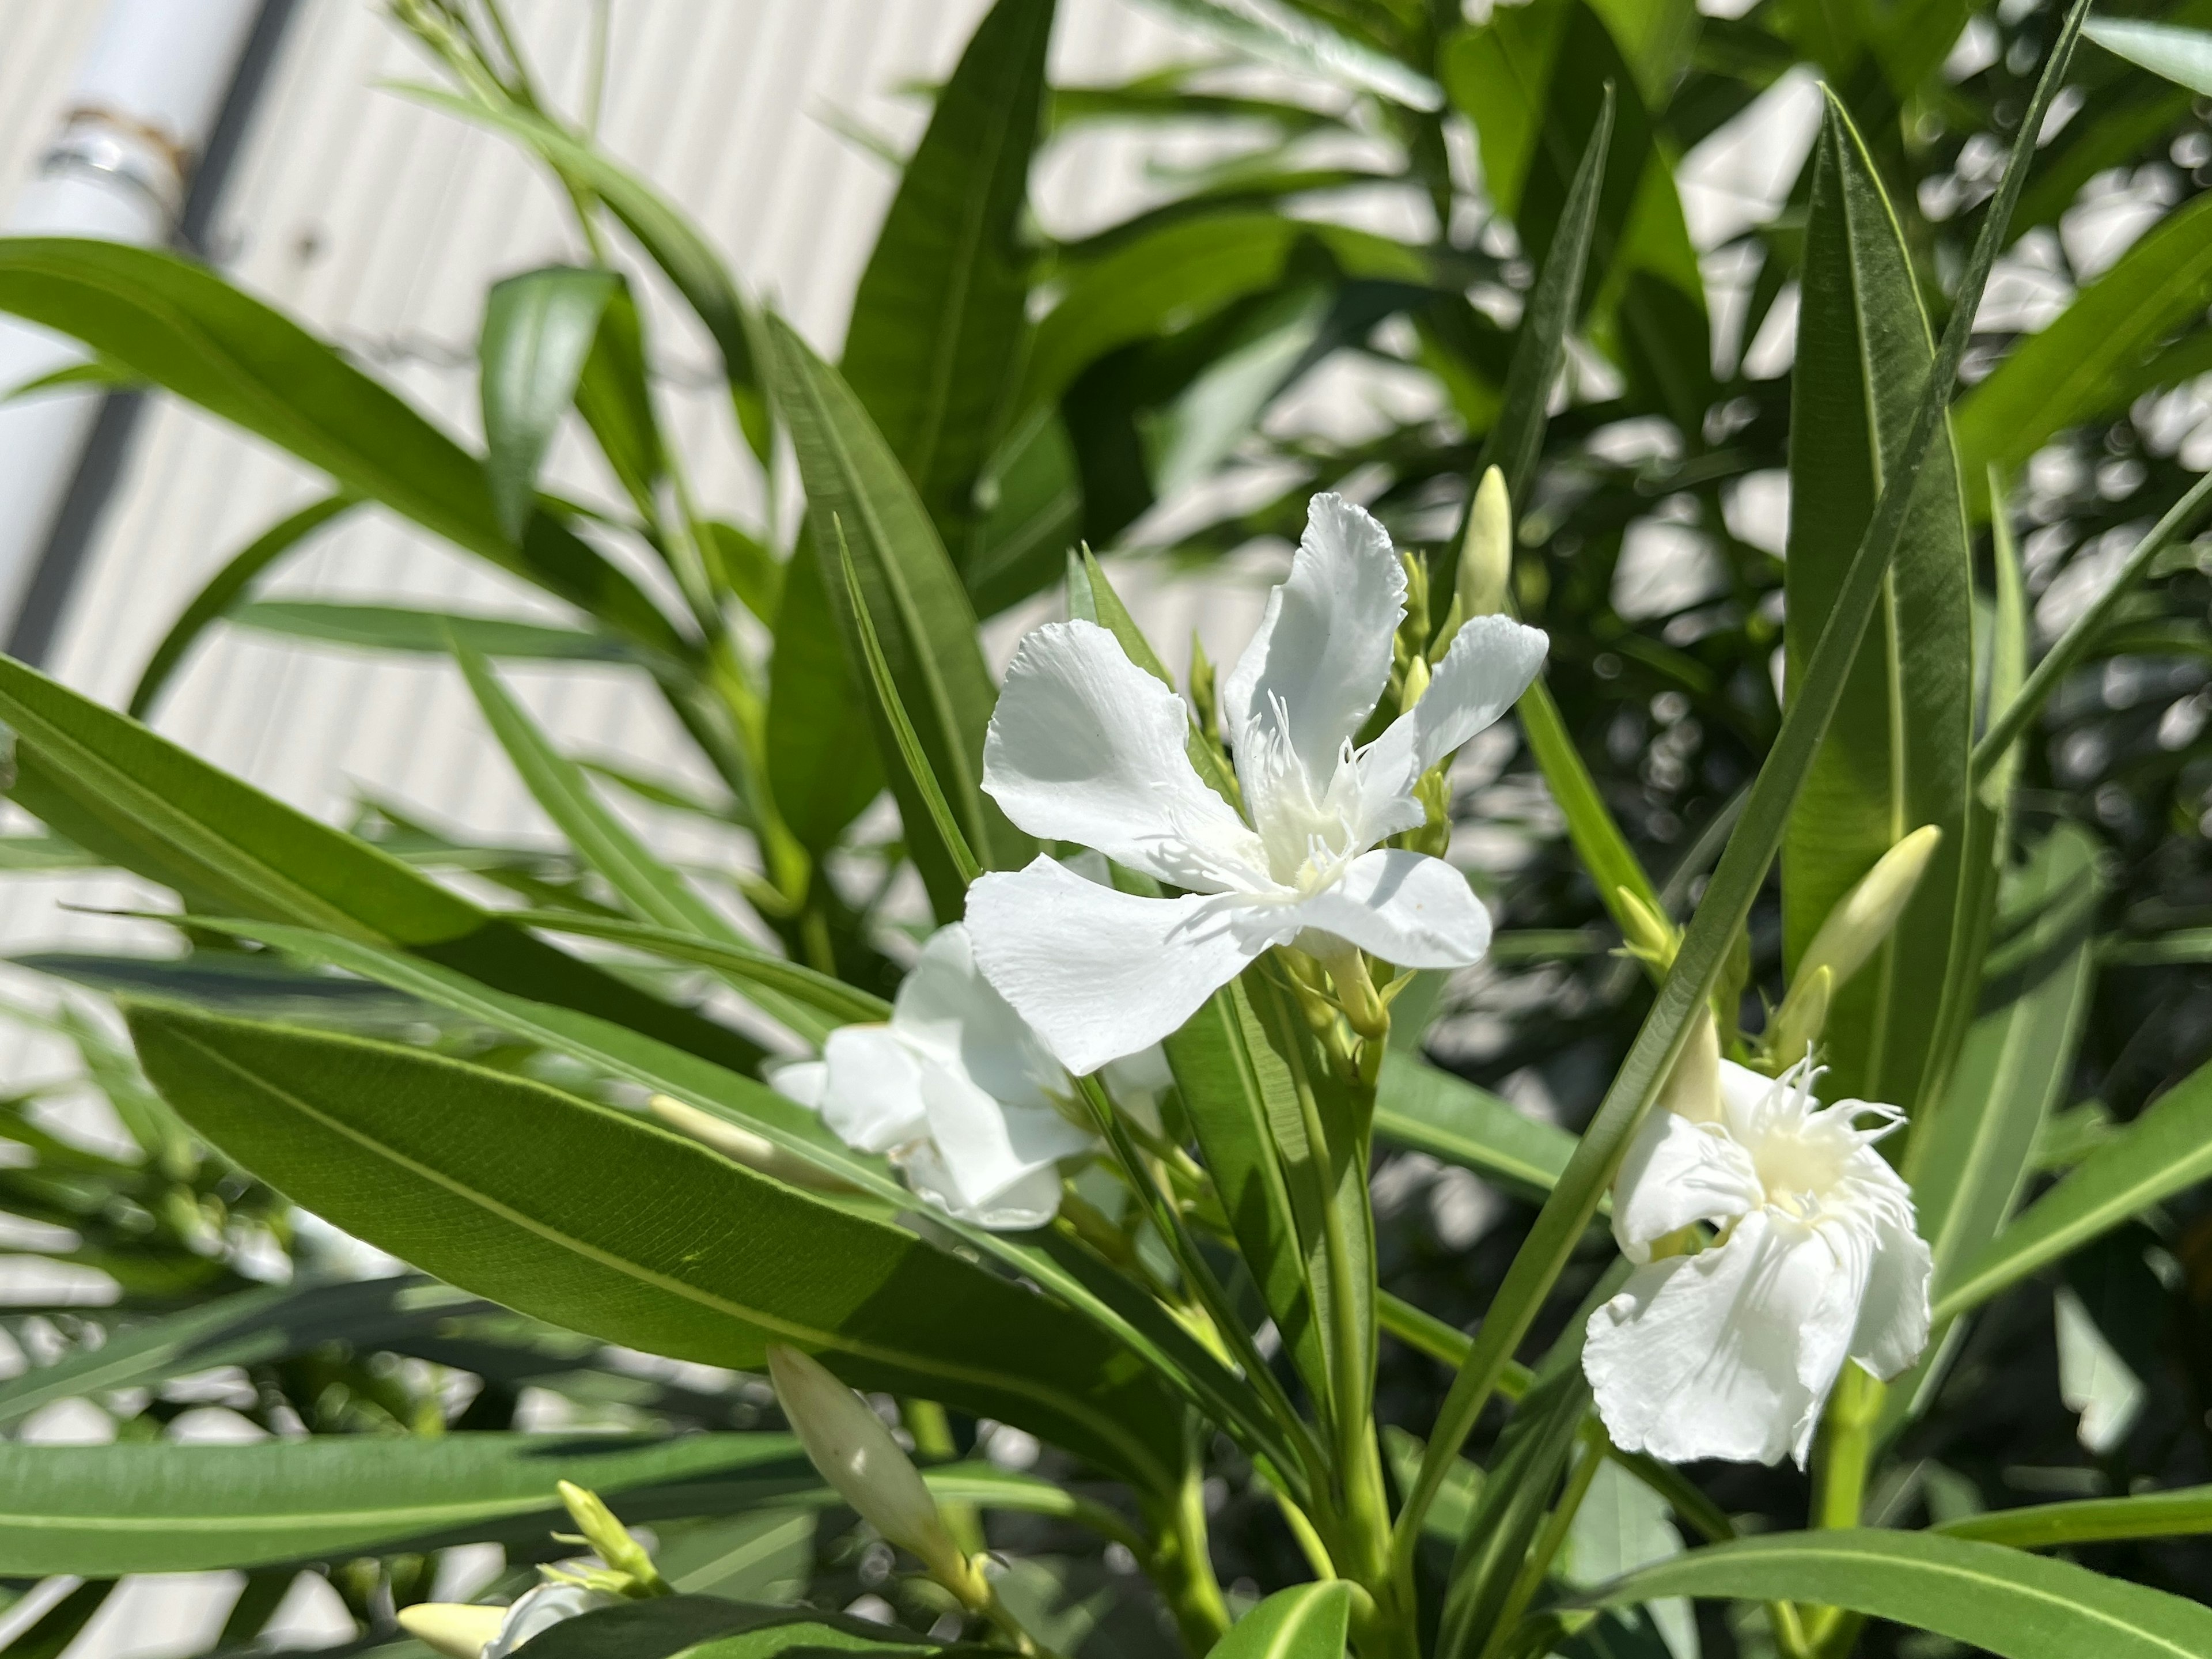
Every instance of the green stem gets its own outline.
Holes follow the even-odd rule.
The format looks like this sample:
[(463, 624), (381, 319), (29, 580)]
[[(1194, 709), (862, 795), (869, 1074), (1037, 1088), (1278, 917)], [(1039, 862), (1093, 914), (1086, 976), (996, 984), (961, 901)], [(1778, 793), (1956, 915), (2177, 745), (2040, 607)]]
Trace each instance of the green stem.
[(1602, 1431), (1587, 1420), (1580, 1435), (1582, 1453), (1569, 1475), (1557, 1503), (1540, 1530), (1501, 1605), (1492, 1632), (1482, 1651), (1482, 1659), (1495, 1659), (1545, 1580), (1565, 1541), (1576, 1515), (1604, 1457), (1608, 1443)]
[(1211, 1560), (1198, 1459), (1188, 1459), (1181, 1487), (1169, 1500), (1142, 1498), (1148, 1528), (1156, 1540), (1146, 1569), (1175, 1618), (1187, 1650), (1194, 1656), (1207, 1653), (1228, 1630), (1231, 1618)]

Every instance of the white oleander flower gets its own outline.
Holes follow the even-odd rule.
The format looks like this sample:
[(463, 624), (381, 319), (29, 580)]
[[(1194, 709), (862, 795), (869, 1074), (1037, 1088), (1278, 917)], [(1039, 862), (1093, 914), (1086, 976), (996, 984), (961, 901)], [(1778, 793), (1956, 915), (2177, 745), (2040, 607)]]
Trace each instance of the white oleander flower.
[(1019, 872), (986, 874), (970, 890), (967, 919), (983, 972), (1069, 1068), (1081, 1075), (1164, 1038), (1266, 949), (1307, 937), (1327, 951), (1349, 945), (1402, 968), (1449, 968), (1479, 961), (1489, 945), (1490, 919), (1461, 874), (1442, 860), (1379, 844), (1425, 822), (1415, 783), (1516, 702), (1540, 665), (1547, 636), (1502, 616), (1479, 617), (1462, 628), (1418, 702), (1363, 749), (1352, 746), (1388, 684), (1406, 592), (1406, 574), (1382, 526), (1356, 504), (1318, 495), (1287, 580), (1273, 591), (1258, 634), (1221, 686), (1221, 714), (1250, 823), (1201, 781), (1186, 754), (1189, 714), (1177, 693), (1133, 664), (1108, 630), (1082, 621), (1042, 626), (1025, 638), (1010, 669), (987, 738), (983, 784), (1014, 823), (1037, 836), (1075, 842), (1185, 892), (1162, 899), (1121, 894), (1043, 856)]
[[(1775, 1079), (1723, 1060), (1709, 1091), (1669, 1091), (1674, 1109), (1653, 1110), (1614, 1183), (1613, 1229), (1622, 1250), (1637, 1267), (1622, 1291), (1590, 1316), (1583, 1360), (1601, 1416), (1616, 1447), (1677, 1463), (1710, 1458), (1772, 1464), (1787, 1452), (1803, 1468), (1826, 1400), (1846, 1360), (1886, 1381), (1915, 1362), (1929, 1338), (1931, 1251), (1917, 1233), (1910, 1188), (1873, 1146), (1904, 1121), (1895, 1107), (1848, 1100), (1824, 1108), (1811, 1092), (1819, 1078), (1808, 1058)], [(1719, 1229), (1716, 1240), (1697, 1253), (1653, 1258), (1653, 1245), (1701, 1221)]]
[(918, 1193), (955, 1215), (991, 1229), (1021, 1230), (1045, 1224), (1057, 1213), (1061, 1193), (1057, 1162), (1092, 1150), (1096, 1138), (1074, 1121), (1073, 1091), (1064, 1068), (975, 967), (968, 931), (957, 922), (933, 933), (896, 994), (889, 1023), (843, 1026), (830, 1034), (820, 1060), (785, 1066), (772, 1079), (777, 1090), (820, 1111), (831, 1130), (855, 1149), (889, 1155)]

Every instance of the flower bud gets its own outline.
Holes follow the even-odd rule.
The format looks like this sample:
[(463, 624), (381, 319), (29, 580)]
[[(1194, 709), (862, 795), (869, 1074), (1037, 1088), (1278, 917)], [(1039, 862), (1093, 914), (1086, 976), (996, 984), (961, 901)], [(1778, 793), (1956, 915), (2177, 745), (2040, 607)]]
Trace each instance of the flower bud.
[(641, 1595), (667, 1594), (667, 1589), (646, 1549), (635, 1540), (596, 1493), (565, 1480), (557, 1482), (557, 1491), (583, 1539), (609, 1570), (631, 1582), (623, 1588)]
[(1507, 487), (1501, 471), (1493, 465), (1486, 471), (1475, 492), (1460, 552), (1455, 592), (1461, 614), (1467, 618), (1504, 611), (1512, 568), (1513, 516)]
[(1831, 911), (1797, 965), (1796, 982), (1804, 982), (1814, 970), (1826, 967), (1833, 976), (1831, 990), (1840, 989), (1889, 936), (1942, 838), (1940, 827), (1927, 824), (1908, 834), (1890, 848)]
[(1825, 963), (1808, 974), (1800, 973), (1771, 1023), (1764, 1045), (1769, 1062), (1778, 1068), (1792, 1065), (1803, 1059), (1821, 1036), (1832, 997), (1835, 975)]
[(743, 1127), (663, 1094), (651, 1096), (647, 1108), (671, 1128), (704, 1145), (736, 1163), (790, 1185), (823, 1191), (846, 1192), (855, 1190), (852, 1186)]
[(1617, 914), (1627, 951), (1662, 974), (1671, 967), (1680, 945), (1680, 933), (1665, 916), (1644, 902), (1633, 890), (1625, 885), (1616, 888)]
[(397, 1615), (400, 1626), (415, 1638), (448, 1659), (478, 1659), (485, 1646), (498, 1636), (507, 1610), (501, 1607), (443, 1603), (423, 1603), (399, 1609)]
[(813, 1358), (788, 1346), (775, 1345), (768, 1351), (770, 1377), (785, 1413), (815, 1467), (850, 1506), (890, 1542), (918, 1558), (930, 1575), (973, 1609), (988, 1602), (988, 1587), (956, 1543), (918, 1471), (867, 1403)]
[(1710, 1006), (1705, 1006), (1692, 1017), (1686, 1038), (1660, 1091), (1656, 1105), (1692, 1122), (1717, 1121), (1720, 1115), (1719, 1073), (1720, 1057), (1716, 1022)]

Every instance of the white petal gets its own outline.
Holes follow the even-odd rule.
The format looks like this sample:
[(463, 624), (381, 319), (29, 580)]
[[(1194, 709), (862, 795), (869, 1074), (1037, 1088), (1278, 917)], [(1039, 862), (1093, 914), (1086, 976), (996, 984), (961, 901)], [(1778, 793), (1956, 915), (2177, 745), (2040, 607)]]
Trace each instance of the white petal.
[(1727, 1243), (1694, 1255), (1671, 1257), (1637, 1270), (1623, 1291), (1590, 1316), (1583, 1360), (1601, 1415), (1616, 1446), (1678, 1463), (1709, 1458), (1771, 1463), (1801, 1448), (1833, 1381), (1833, 1372), (1809, 1385), (1800, 1362), (1826, 1334), (1813, 1325), (1827, 1300), (1837, 1262), (1827, 1244), (1808, 1229), (1777, 1221), (1763, 1210), (1743, 1218)]
[(854, 1024), (832, 1030), (823, 1049), (828, 1075), (819, 1106), (825, 1122), (848, 1146), (881, 1153), (924, 1133), (927, 1126), (917, 1059), (884, 1024)]
[(1623, 1162), (1615, 1182), (1612, 1225), (1616, 1242), (1632, 1262), (1644, 1263), (1651, 1243), (1698, 1221), (1722, 1223), (1746, 1214), (1764, 1201), (1758, 1174), (1748, 1152), (1715, 1127), (1702, 1126), (1661, 1108), (1649, 1114)]
[(969, 1210), (985, 1205), (1025, 1176), (1091, 1149), (1093, 1138), (1048, 1107), (1009, 1109), (984, 1091), (956, 1066), (929, 1062), (922, 1070), (922, 1093), (927, 1109), (929, 1139), (961, 1206)]
[(949, 1213), (993, 1231), (1023, 1231), (1047, 1224), (1057, 1214), (1062, 1190), (1060, 1173), (1049, 1167), (1031, 1173), (981, 1206), (969, 1206), (959, 1199), (946, 1170), (933, 1147), (925, 1141), (916, 1147), (902, 1163), (902, 1172), (913, 1189)]
[(1313, 497), (1307, 527), (1286, 581), (1272, 592), (1260, 629), (1222, 685), (1222, 705), (1243, 774), (1255, 728), (1275, 729), (1277, 701), (1287, 720), (1281, 731), (1319, 792), (1333, 775), (1340, 750), (1372, 711), (1389, 678), (1394, 635), (1403, 613), (1405, 574), (1382, 526), (1362, 508), (1331, 493)]
[(1282, 927), (1308, 928), (1346, 940), (1383, 961), (1405, 968), (1449, 968), (1479, 962), (1488, 948), (1491, 929), (1488, 914), (1460, 872), (1442, 860), (1402, 849), (1370, 851), (1352, 861), (1336, 884), (1304, 902), (1279, 909)]
[(975, 964), (970, 940), (963, 926), (954, 922), (933, 934), (896, 993), (891, 1024), (898, 1037), (909, 1048), (961, 1070), (988, 1095), (1009, 1106), (1049, 1108), (1051, 1094), (1066, 1091), (1065, 1073), (1015, 1011), (990, 985)]
[(1077, 621), (1042, 626), (1024, 638), (1010, 668), (986, 738), (983, 784), (1012, 822), (1033, 835), (1092, 847), (1119, 863), (1193, 890), (1215, 891), (1237, 883), (1212, 867), (1223, 862), (1264, 868), (1264, 854), (1251, 830), (1198, 776), (1185, 751), (1190, 717), (1177, 693), (1131, 662), (1110, 632), (1093, 623)]
[(1540, 668), (1549, 642), (1547, 634), (1501, 615), (1471, 618), (1459, 629), (1421, 698), (1360, 754), (1362, 793), (1376, 813), (1388, 799), (1408, 795), (1415, 781), (1495, 721), (1517, 702)]
[(1042, 857), (1019, 872), (987, 874), (969, 889), (966, 921), (976, 959), (991, 983), (1032, 1026), (1063, 1065), (1081, 1076), (1159, 1041), (1179, 1028), (1212, 992), (1234, 977), (1265, 945), (1248, 946), (1218, 901), (1194, 896), (1158, 900), (1127, 895), (1090, 883), (1050, 860)]
[(507, 1610), (496, 1636), (483, 1647), (482, 1659), (504, 1659), (534, 1637), (558, 1624), (586, 1613), (618, 1604), (624, 1598), (572, 1583), (543, 1582), (517, 1599)]
[(772, 1088), (791, 1100), (811, 1109), (819, 1110), (828, 1085), (829, 1068), (826, 1060), (792, 1060), (764, 1067), (763, 1074)]
[(1905, 1184), (1870, 1147), (1862, 1150), (1865, 1162), (1881, 1166), (1881, 1176), (1869, 1173), (1869, 1181), (1894, 1183), (1885, 1200), (1874, 1206), (1875, 1252), (1850, 1346), (1850, 1357), (1878, 1378), (1890, 1380), (1917, 1362), (1930, 1335), (1929, 1285), (1932, 1275), (1932, 1251), (1915, 1230), (1913, 1212)]

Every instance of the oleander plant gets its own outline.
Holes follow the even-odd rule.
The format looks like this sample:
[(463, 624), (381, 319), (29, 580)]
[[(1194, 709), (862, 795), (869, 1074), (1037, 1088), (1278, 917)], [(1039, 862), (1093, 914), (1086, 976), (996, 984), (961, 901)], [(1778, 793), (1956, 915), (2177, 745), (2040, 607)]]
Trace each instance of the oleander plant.
[[(480, 444), (448, 433), (329, 342), (190, 258), (88, 240), (0, 239), (0, 308), (81, 340), (88, 378), (176, 396), (326, 475), (330, 489), (225, 562), (155, 652), (125, 713), (0, 658), (14, 869), (128, 872), (170, 953), (24, 957), (131, 1144), (94, 1149), (33, 1088), (0, 1103), (0, 1206), (112, 1297), (14, 1303), (0, 1429), (72, 1401), (112, 1428), (107, 1444), (0, 1438), (0, 1558), (16, 1654), (60, 1655), (130, 1577), (228, 1569), (243, 1582), (212, 1653), (267, 1652), (301, 1574), (327, 1582), (364, 1653), (743, 1659), (793, 1653), (1250, 1659), (2212, 1656), (2212, 638), (2192, 436), (2212, 410), (2212, 15), (2018, 0), (1758, 0), (1727, 18), (1679, 0), (1170, 0), (1204, 56), (1117, 85), (1048, 81), (1054, 0), (994, 0), (907, 155), (834, 366), (739, 285), (710, 235), (547, 98), (494, 0), (392, 0), (432, 76), (407, 95), (521, 146), (574, 213), (576, 260), (506, 276), (483, 301)], [(377, 798), (335, 828), (198, 760), (146, 723), (200, 638), (220, 627), (448, 661), (563, 847), (501, 846)], [(568, 621), (263, 597), (285, 556), (365, 511), (392, 514), (562, 606)], [(568, 752), (509, 689), (512, 665), (615, 664), (666, 703), (708, 787)], [(1818, 129), (1784, 203), (1717, 250), (1692, 245), (1677, 174), (1696, 147), (1765, 100), (1817, 83)], [(1100, 127), (1199, 132), (1207, 161), (1109, 229), (1054, 237), (1030, 198), (1037, 158)], [(747, 524), (704, 500), (665, 422), (651, 319), (677, 305), (704, 327), (769, 514)], [(1290, 550), (1233, 663), (1146, 638), (1115, 574), (1198, 570), (1254, 545)], [(588, 439), (599, 495), (555, 495), (544, 469), (559, 433)], [(673, 863), (637, 827), (661, 813), (715, 837), (723, 861)], [(2122, 199), (2141, 225), (2117, 252), (2084, 252), (2081, 215)], [(977, 626), (1018, 605), (1041, 617), (995, 674)], [(2027, 271), (2060, 295), (2031, 329), (1995, 293)], [(1363, 374), (1422, 392), (1314, 420)], [(1786, 483), (1786, 530), (1767, 546), (1746, 505)], [(171, 1426), (210, 1404), (248, 1426), (212, 1440)]]

